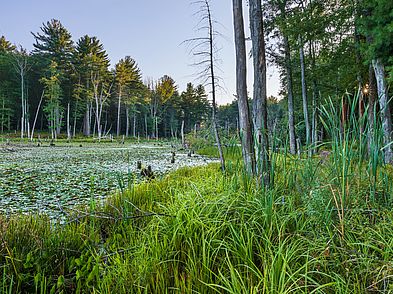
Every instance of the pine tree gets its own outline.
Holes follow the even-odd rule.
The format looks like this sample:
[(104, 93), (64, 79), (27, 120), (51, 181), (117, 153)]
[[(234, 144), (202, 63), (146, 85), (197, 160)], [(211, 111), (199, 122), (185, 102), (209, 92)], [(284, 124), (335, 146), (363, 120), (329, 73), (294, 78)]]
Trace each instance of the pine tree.
[(90, 137), (92, 129), (91, 125), (93, 114), (93, 103), (95, 102), (93, 79), (97, 82), (97, 78), (103, 78), (108, 77), (109, 73), (108, 69), (109, 65), (109, 60), (106, 52), (103, 46), (97, 38), (86, 35), (78, 40), (73, 56), (73, 64), (78, 77), (79, 85), (79, 90), (81, 99), (85, 104), (85, 111), (83, 123), (83, 134)]
[[(120, 122), (121, 108), (122, 98), (128, 98), (132, 95), (131, 88), (137, 88), (141, 82), (141, 74), (135, 60), (128, 56), (124, 57), (126, 58), (120, 60), (115, 66), (115, 75), (117, 90), (118, 99), (117, 114), (117, 136), (121, 135), (120, 134), (121, 126)], [(128, 129), (129, 123), (128, 124), (129, 117), (128, 112), (128, 108), (126, 108), (126, 129)]]

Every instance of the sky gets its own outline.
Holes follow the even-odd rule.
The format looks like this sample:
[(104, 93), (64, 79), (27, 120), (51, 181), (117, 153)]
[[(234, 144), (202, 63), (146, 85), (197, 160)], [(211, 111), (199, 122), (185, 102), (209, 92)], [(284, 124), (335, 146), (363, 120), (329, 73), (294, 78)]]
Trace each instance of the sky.
[[(192, 4), (193, 0), (43, 0), (0, 0), (2, 15), (0, 19), (0, 36), (4, 35), (6, 39), (29, 50), (33, 49), (34, 39), (31, 32), (35, 33), (40, 32), (41, 25), (54, 18), (60, 20), (71, 34), (74, 42), (84, 35), (96, 36), (103, 44), (111, 60), (111, 66), (126, 56), (130, 56), (136, 60), (144, 79), (148, 78), (156, 80), (165, 75), (171, 76), (176, 82), (180, 92), (184, 90), (188, 81), (197, 84), (201, 82), (195, 75), (200, 69), (192, 65), (195, 61), (190, 53), (188, 48), (183, 42), (188, 39), (203, 36), (196, 29), (200, 17), (196, 14), (199, 8), (197, 4)], [(222, 77), (221, 88), (217, 94), (218, 104), (224, 104), (232, 101), (236, 92), (235, 65), (235, 53), (233, 37), (232, 6), (230, 0), (211, 0), (212, 15), (217, 22), (216, 29), (222, 36), (217, 39), (218, 49), (217, 56), (220, 60), (218, 74)], [(268, 67), (268, 83), (267, 87), (268, 95), (278, 96), (279, 87), (278, 72), (274, 67)], [(252, 93), (252, 60), (248, 62), (248, 91)], [(244, 7), (245, 21), (247, 21), (247, 7)]]

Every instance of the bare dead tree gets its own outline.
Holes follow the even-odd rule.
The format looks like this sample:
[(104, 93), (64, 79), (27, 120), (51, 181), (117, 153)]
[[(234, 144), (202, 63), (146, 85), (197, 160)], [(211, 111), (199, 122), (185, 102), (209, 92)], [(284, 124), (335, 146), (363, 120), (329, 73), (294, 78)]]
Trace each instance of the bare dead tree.
[(97, 130), (98, 136), (98, 140), (101, 140), (103, 134), (102, 125), (102, 120), (103, 108), (105, 104), (111, 95), (111, 91), (114, 81), (105, 81), (105, 77), (104, 79), (99, 72), (94, 72), (96, 73), (91, 73), (91, 82), (93, 86), (93, 92), (95, 103), (96, 108), (95, 110)]
[(197, 73), (197, 77), (205, 86), (207, 85), (211, 87), (212, 101), (212, 121), (211, 119), (214, 134), (220, 158), (221, 168), (224, 173), (225, 169), (225, 161), (218, 129), (216, 116), (217, 112), (216, 93), (219, 78), (216, 74), (216, 61), (217, 47), (215, 42), (218, 34), (215, 29), (217, 22), (213, 20), (211, 9), (210, 0), (200, 0), (192, 2), (194, 5), (198, 5), (200, 9), (196, 12), (201, 16), (197, 27), (197, 31), (207, 33), (205, 35), (187, 40), (183, 42), (191, 45), (190, 50), (191, 54), (198, 59), (193, 65), (203, 69)]
[(28, 62), (28, 54), (26, 50), (21, 47), (20, 46), (20, 50), (16, 50), (16, 54), (13, 55), (14, 57), (13, 65), (15, 70), (19, 77), (21, 86), (21, 111), (22, 109), (21, 116), (21, 138), (23, 138), (26, 131), (28, 137), (30, 137), (30, 128), (29, 113), (29, 109), (28, 98), (26, 94), (26, 77), (31, 67)]
[(44, 98), (45, 90), (43, 90), (42, 93), (39, 103), (37, 107), (34, 120), (33, 125), (31, 131), (31, 135), (30, 140), (33, 141), (35, 128), (38, 116), (43, 99)]

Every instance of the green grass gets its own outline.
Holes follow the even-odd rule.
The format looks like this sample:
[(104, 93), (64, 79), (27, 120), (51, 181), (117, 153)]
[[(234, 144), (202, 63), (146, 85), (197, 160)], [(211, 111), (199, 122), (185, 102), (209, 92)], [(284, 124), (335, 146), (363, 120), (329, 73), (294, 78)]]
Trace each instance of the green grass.
[[(323, 147), (331, 153), (326, 159), (316, 155), (289, 156), (284, 146), (273, 157), (275, 175), (274, 186), (267, 190), (260, 189), (253, 178), (248, 177), (242, 168), (240, 148), (233, 144), (225, 149), (228, 165), (226, 173), (222, 175), (218, 164), (211, 164), (206, 167), (184, 168), (171, 173), (162, 179), (137, 184), (129, 183), (128, 188), (108, 199), (103, 206), (97, 206), (94, 202), (69, 216), (69, 222), (62, 225), (50, 223), (45, 216), (32, 217), (20, 216), (0, 219), (0, 268), (3, 274), (0, 289), (4, 293), (291, 293), (393, 293), (393, 252), (392, 167), (383, 164), (380, 139), (380, 129), (377, 125), (369, 156), (359, 142), (358, 125), (354, 102), (350, 115), (349, 126), (341, 132), (335, 109), (329, 100), (321, 111), (323, 122), (330, 133)], [(206, 147), (198, 151), (204, 155), (216, 156), (214, 147)]]
[[(109, 199), (103, 207), (88, 211), (89, 215), (84, 216), (78, 215), (70, 216), (70, 224), (52, 226), (46, 217), (17, 217), (0, 220), (0, 234), (1, 238), (0, 263), (3, 271), (2, 292), (20, 292), (45, 293), (51, 291), (69, 293), (77, 292), (116, 293), (290, 293), (362, 293), (373, 289), (386, 290), (392, 287), (393, 261), (393, 211), (381, 209), (377, 212), (349, 211), (346, 217), (346, 231), (343, 237), (336, 230), (337, 219), (328, 189), (312, 190), (311, 200), (299, 190), (287, 193), (283, 204), (281, 197), (290, 187), (263, 192), (255, 190), (249, 180), (239, 177), (240, 170), (232, 170), (225, 176), (220, 173), (218, 165), (213, 164), (206, 168), (187, 168), (176, 171), (161, 180), (139, 184)], [(281, 184), (292, 185), (280, 174), (276, 181)], [(297, 180), (298, 185), (307, 185), (300, 176)], [(305, 172), (303, 166), (299, 165), (296, 172)], [(326, 200), (325, 208), (318, 204)]]

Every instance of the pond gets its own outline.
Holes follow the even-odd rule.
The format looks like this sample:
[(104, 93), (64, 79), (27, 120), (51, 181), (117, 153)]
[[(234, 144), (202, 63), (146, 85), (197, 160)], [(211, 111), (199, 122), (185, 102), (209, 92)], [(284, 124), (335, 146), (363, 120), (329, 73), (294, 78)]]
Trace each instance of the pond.
[(65, 143), (61, 146), (51, 147), (47, 146), (43, 147), (9, 146), (0, 146), (0, 214), (10, 215), (17, 213), (46, 213), (52, 218), (57, 217), (63, 210), (82, 204), (87, 204), (93, 201), (101, 201), (116, 190), (127, 185), (128, 181), (140, 180), (139, 170), (137, 168), (137, 161), (141, 161), (143, 166), (151, 165), (156, 176), (163, 175), (168, 172), (184, 166), (194, 166), (207, 164), (213, 160), (197, 155), (188, 156), (186, 151), (176, 151), (176, 159), (174, 164), (171, 163), (171, 153), (172, 149), (170, 145), (136, 144), (91, 144), (81, 145)]

